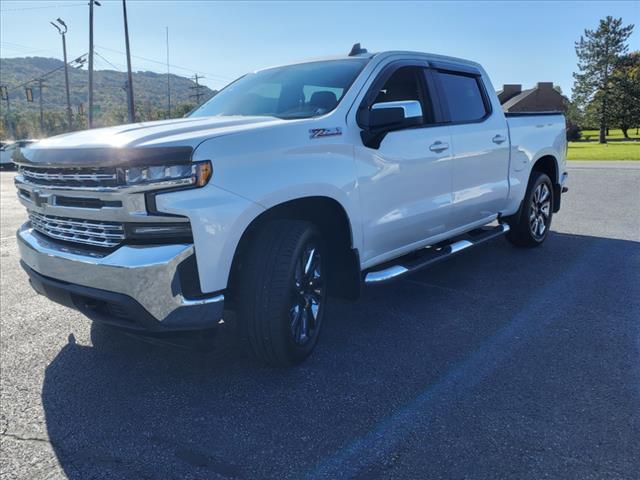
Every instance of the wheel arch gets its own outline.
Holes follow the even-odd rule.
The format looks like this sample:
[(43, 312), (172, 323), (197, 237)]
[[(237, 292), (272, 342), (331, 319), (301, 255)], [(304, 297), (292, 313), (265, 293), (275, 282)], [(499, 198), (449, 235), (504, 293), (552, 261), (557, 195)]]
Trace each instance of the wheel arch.
[(537, 159), (533, 164), (531, 172), (535, 171), (545, 173), (551, 179), (553, 187), (553, 209), (554, 213), (560, 210), (561, 188), (559, 181), (559, 167), (557, 158), (554, 155), (546, 154)]
[(361, 280), (359, 254), (354, 241), (354, 232), (347, 211), (342, 204), (332, 197), (324, 196), (309, 196), (288, 200), (271, 206), (254, 218), (245, 229), (236, 247), (232, 264), (229, 283), (232, 292), (241, 267), (243, 255), (258, 231), (271, 220), (286, 219), (308, 221), (316, 225), (320, 230), (332, 253), (329, 271), (329, 280), (332, 285), (340, 284), (340, 289), (329, 293), (335, 296), (347, 299), (355, 299), (359, 297)]

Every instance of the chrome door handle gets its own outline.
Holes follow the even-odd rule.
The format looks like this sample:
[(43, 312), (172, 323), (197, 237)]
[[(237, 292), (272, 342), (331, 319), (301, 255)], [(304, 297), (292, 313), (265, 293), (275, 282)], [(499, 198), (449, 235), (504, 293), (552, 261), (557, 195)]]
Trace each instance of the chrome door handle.
[(439, 153), (449, 148), (449, 144), (439, 141), (437, 141), (430, 145), (429, 149), (433, 152)]
[(493, 137), (492, 141), (496, 144), (500, 144), (506, 141), (507, 140), (506, 137), (505, 137), (501, 135), (497, 135)]

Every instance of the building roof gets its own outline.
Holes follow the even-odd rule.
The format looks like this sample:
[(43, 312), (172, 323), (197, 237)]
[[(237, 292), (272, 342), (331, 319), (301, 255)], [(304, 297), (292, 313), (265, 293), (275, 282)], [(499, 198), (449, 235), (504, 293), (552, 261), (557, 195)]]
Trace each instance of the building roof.
[(538, 87), (535, 87), (530, 89), (524, 90), (520, 93), (516, 95), (504, 103), (502, 106), (505, 111), (514, 106), (527, 97), (533, 93)]

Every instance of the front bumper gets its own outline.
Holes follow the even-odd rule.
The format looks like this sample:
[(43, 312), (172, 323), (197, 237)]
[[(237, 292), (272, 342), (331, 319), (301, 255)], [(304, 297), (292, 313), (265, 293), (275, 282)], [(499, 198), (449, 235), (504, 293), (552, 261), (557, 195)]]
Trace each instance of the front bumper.
[(224, 296), (220, 293), (188, 299), (183, 293), (179, 266), (194, 254), (193, 244), (149, 245), (142, 246), (126, 245), (106, 254), (78, 250), (50, 240), (34, 231), (27, 222), (16, 232), (23, 266), (29, 275), (31, 283), (36, 291), (59, 303), (79, 310), (92, 319), (136, 330), (162, 331), (167, 330), (193, 330), (215, 327), (223, 316)]

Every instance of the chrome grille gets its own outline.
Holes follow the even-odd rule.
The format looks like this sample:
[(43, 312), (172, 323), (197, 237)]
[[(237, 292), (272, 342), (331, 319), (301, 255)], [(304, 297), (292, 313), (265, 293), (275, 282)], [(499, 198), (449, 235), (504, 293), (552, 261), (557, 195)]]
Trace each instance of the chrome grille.
[(45, 215), (30, 210), (29, 215), (33, 229), (51, 238), (77, 243), (108, 248), (118, 246), (125, 238), (124, 227), (122, 223), (87, 220)]
[(19, 172), (24, 178), (29, 183), (47, 186), (89, 187), (112, 187), (118, 185), (118, 178), (116, 168), (52, 168), (20, 167)]

